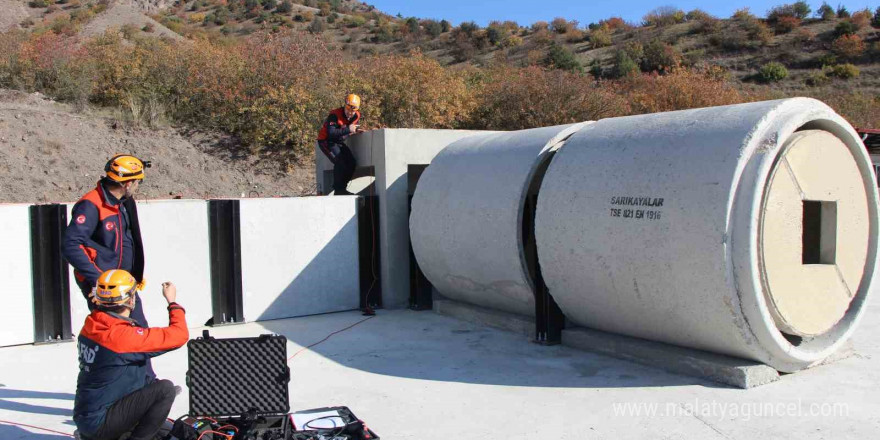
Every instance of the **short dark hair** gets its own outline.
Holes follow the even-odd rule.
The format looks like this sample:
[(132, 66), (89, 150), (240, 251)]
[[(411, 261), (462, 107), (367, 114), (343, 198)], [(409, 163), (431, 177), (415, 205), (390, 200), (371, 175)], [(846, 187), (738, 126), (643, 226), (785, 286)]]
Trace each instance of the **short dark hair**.
[(117, 182), (109, 178), (105, 177), (102, 180), (103, 184), (109, 189), (118, 189), (124, 187), (123, 183), (119, 182)]
[(113, 313), (120, 314), (127, 310), (127, 307), (123, 306), (102, 306), (101, 305), (100, 310), (107, 312), (111, 312)]

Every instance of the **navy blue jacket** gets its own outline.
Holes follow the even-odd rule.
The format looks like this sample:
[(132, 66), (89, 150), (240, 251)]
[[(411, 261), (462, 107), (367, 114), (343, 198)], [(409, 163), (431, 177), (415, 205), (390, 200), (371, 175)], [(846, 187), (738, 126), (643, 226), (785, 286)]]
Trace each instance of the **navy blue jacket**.
[(189, 340), (184, 308), (173, 302), (169, 307), (169, 326), (161, 328), (143, 328), (134, 320), (109, 312), (95, 310), (88, 316), (78, 337), (78, 344), (80, 372), (78, 376), (73, 418), (80, 432), (88, 436), (95, 433), (104, 422), (108, 408), (118, 400), (148, 385), (154, 378), (148, 377), (146, 364), (148, 359), (183, 346)]
[(118, 200), (104, 188), (100, 181), (96, 188), (84, 196), (73, 207), (70, 224), (67, 228), (62, 245), (62, 252), (65, 258), (74, 268), (74, 275), (83, 292), (91, 291), (101, 274), (107, 270), (120, 269), (130, 272), (139, 283), (143, 277), (143, 251), (135, 204), (133, 199)]

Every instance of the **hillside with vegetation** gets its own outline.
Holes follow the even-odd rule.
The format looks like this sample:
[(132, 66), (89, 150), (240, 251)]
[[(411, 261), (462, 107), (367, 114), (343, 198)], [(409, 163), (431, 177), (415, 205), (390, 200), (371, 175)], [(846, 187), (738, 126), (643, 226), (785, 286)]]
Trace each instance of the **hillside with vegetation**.
[(563, 18), (528, 24), (493, 22), (483, 28), (470, 21), (454, 26), (446, 20), (392, 16), (361, 2), (349, 0), (180, 0), (0, 0), (0, 7), (16, 13), (14, 20), (6, 19), (0, 39), (0, 88), (39, 92), (77, 108), (115, 109), (132, 124), (213, 130), (232, 136), (248, 152), (307, 167), (310, 162), (315, 134), (324, 115), (348, 90), (363, 94), (365, 119), (370, 127), (455, 128), (510, 130), (608, 117), (805, 95), (823, 100), (859, 127), (880, 127), (880, 10), (849, 11), (824, 4), (814, 10), (805, 2), (782, 4), (760, 16), (743, 8), (730, 17), (714, 17), (702, 11), (662, 7), (648, 13), (640, 23), (629, 23), (615, 16), (586, 25)]

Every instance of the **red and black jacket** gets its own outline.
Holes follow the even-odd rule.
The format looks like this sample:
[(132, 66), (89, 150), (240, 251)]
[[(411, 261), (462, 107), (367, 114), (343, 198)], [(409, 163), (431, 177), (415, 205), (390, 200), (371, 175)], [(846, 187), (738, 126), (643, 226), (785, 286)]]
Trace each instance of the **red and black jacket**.
[(346, 118), (344, 108), (340, 107), (331, 111), (321, 128), (318, 137), (319, 144), (328, 143), (341, 143), (350, 135), (349, 126), (358, 123), (361, 116), (359, 111), (355, 111), (351, 119)]
[(111, 312), (95, 310), (88, 316), (78, 337), (78, 345), (80, 372), (78, 376), (73, 418), (79, 430), (87, 436), (96, 432), (104, 422), (107, 410), (116, 401), (148, 385), (154, 379), (147, 374), (146, 363), (148, 359), (183, 346), (189, 338), (184, 309), (175, 302), (168, 306), (170, 326), (161, 328), (142, 328), (136, 321)]
[(114, 269), (121, 269), (130, 272), (139, 283), (142, 279), (144, 267), (143, 248), (135, 201), (131, 198), (117, 199), (105, 189), (100, 181), (96, 188), (85, 195), (73, 207), (70, 223), (66, 230), (62, 246), (62, 252), (67, 261), (73, 266), (76, 280), (83, 292), (91, 291), (103, 271)]

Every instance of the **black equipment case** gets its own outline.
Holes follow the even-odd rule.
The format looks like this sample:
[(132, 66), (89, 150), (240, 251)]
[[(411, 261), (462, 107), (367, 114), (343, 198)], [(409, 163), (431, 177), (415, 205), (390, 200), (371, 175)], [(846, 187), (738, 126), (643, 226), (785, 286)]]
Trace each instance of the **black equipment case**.
[[(234, 426), (234, 440), (285, 440), (289, 438), (291, 430), (288, 413), (290, 409), (288, 386), (290, 379), (290, 371), (287, 365), (286, 337), (277, 335), (263, 335), (251, 338), (215, 339), (205, 329), (203, 336), (188, 342), (188, 367), (186, 382), (189, 389), (189, 417), (215, 419), (218, 425)], [(213, 439), (226, 439), (222, 435)]]
[[(290, 370), (287, 364), (286, 337), (277, 335), (262, 335), (258, 337), (221, 339), (212, 338), (206, 329), (203, 336), (188, 342), (188, 370), (186, 374), (186, 383), (189, 389), (189, 413), (176, 421), (171, 434), (180, 440), (379, 440), (376, 435), (346, 407), (322, 408), (298, 412), (290, 416), (289, 395)], [(334, 412), (342, 426), (326, 429), (294, 426), (294, 415), (311, 420), (309, 415)]]

